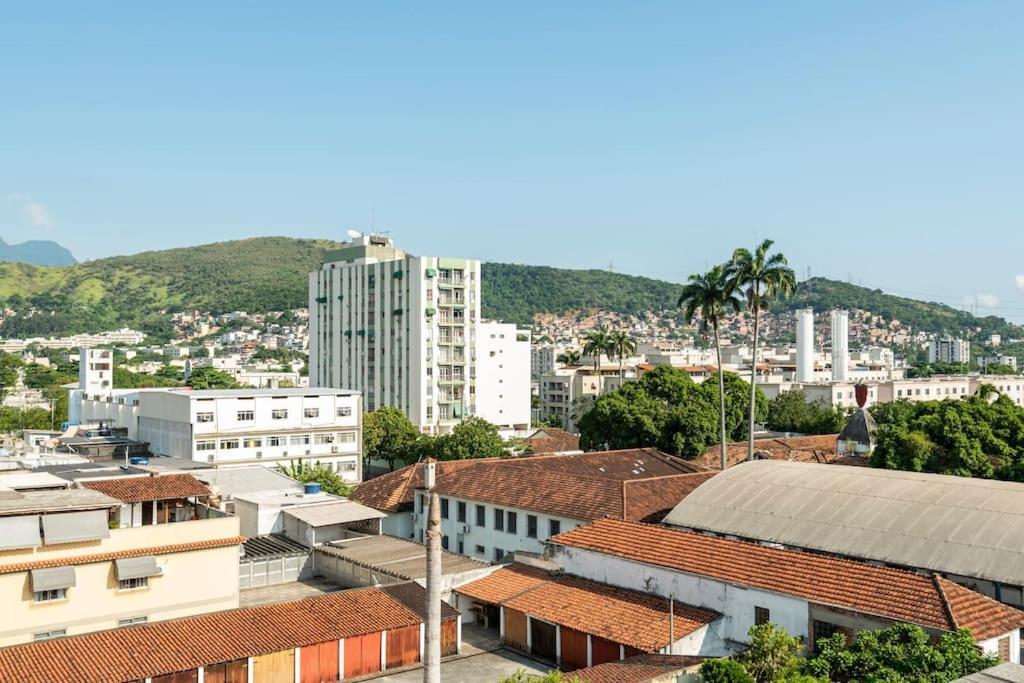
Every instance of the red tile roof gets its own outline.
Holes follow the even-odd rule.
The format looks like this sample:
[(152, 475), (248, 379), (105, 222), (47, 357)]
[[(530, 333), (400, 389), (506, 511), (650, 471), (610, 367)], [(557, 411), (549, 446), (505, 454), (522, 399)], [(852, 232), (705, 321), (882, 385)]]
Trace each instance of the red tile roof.
[(194, 497), (209, 496), (212, 492), (201, 482), (190, 474), (168, 474), (136, 477), (120, 477), (112, 479), (83, 481), (82, 487), (100, 492), (127, 503)]
[(419, 624), (419, 617), (381, 588), (365, 588), (338, 592), (300, 600), (105, 631), (0, 649), (0, 680), (24, 683), (115, 683), (189, 670), (201, 666), (344, 638)]
[[(558, 625), (594, 635), (647, 652), (656, 651), (670, 643), (670, 600), (649, 594), (632, 591), (572, 576), (547, 573), (535, 568), (513, 565), (499, 570), (484, 578), (455, 589), (459, 593), (482, 601), (496, 603)], [(717, 619), (719, 614), (676, 602), (674, 609), (674, 635), (680, 638)]]
[(247, 540), (244, 536), (222, 538), (178, 544), (138, 548), (85, 555), (63, 557), (0, 565), (0, 574), (16, 573), (37, 569), (64, 566), (72, 566), (112, 561), (118, 559), (196, 551), (229, 546), (239, 546)]
[[(756, 439), (754, 443), (755, 457), (763, 459), (782, 460), (863, 466), (868, 465), (867, 458), (849, 455), (841, 455), (837, 453), (838, 434)], [(748, 453), (748, 442), (735, 442), (727, 444), (727, 465), (731, 467), (746, 460)], [(720, 469), (720, 448), (717, 444), (693, 461), (703, 468), (716, 470)]]
[(628, 521), (636, 521), (656, 523), (661, 521), (674, 507), (700, 485), (718, 473), (716, 471), (673, 475), (637, 480), (623, 481), (624, 513), (622, 517)]
[(587, 549), (643, 563), (665, 567), (692, 574), (799, 597), (809, 601), (945, 631), (952, 631), (961, 626), (971, 629), (977, 639), (986, 638), (992, 631), (1007, 627), (1005, 632), (1024, 626), (1024, 613), (935, 577), (806, 552), (798, 552), (663, 527), (613, 520), (600, 520), (548, 539), (551, 544)]
[(524, 440), (531, 448), (534, 454), (554, 453), (580, 450), (579, 444), (580, 436), (559, 428), (546, 427), (539, 430)]
[(574, 671), (567, 677), (572, 681), (582, 683), (646, 683), (656, 678), (697, 667), (704, 662), (705, 657), (682, 655), (642, 654), (619, 661), (606, 663)]
[[(704, 471), (692, 463), (650, 448), (573, 454), (449, 461), (437, 463), (436, 490), (439, 494), (588, 521), (605, 517), (622, 518), (628, 514), (628, 495), (623, 483)], [(388, 512), (411, 509), (415, 489), (422, 485), (421, 465), (412, 465), (361, 484), (350, 497), (365, 505)], [(672, 507), (682, 499), (670, 500), (678, 490), (688, 491), (686, 483), (667, 480), (663, 485), (664, 509)], [(636, 510), (649, 509), (652, 488), (637, 490)], [(656, 491), (660, 484), (651, 482), (650, 486)]]

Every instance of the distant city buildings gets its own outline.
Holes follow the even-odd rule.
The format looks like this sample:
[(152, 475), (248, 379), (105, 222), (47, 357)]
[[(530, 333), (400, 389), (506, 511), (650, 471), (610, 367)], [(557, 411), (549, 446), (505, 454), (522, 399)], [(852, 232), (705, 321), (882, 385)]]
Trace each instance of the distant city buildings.
[(970, 364), (970, 342), (950, 337), (942, 337), (930, 341), (928, 348), (928, 363)]

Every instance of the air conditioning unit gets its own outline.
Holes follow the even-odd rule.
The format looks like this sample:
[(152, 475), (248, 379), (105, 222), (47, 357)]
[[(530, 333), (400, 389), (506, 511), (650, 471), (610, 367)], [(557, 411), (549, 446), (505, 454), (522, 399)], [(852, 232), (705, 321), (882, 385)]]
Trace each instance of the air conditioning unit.
[(333, 453), (337, 453), (339, 452), (339, 448), (336, 446), (331, 446), (330, 452)]
[(261, 459), (263, 455), (262, 451), (256, 451), (255, 456), (257, 459)]
[(411, 518), (413, 522), (417, 522), (419, 519), (419, 513), (412, 513)]
[(466, 524), (462, 524), (464, 525), (461, 525), (460, 532), (464, 534), (470, 533), (470, 525)]
[(283, 451), (282, 453), (282, 457), (284, 457), (288, 456), (288, 451)]
[(208, 458), (208, 462), (214, 462), (215, 458), (215, 454), (211, 454), (207, 456)]
[(305, 451), (305, 455), (307, 456), (311, 455), (311, 450), (307, 449)]

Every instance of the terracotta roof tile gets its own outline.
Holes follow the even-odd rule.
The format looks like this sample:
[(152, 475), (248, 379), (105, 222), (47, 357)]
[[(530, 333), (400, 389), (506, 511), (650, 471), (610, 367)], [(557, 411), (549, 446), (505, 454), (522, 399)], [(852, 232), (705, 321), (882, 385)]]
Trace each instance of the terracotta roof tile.
[(580, 436), (559, 428), (546, 427), (539, 430), (524, 440), (531, 448), (534, 454), (554, 453), (580, 450), (579, 442)]
[[(498, 570), (484, 578), (458, 588), (456, 592), (478, 600), (500, 604), (546, 621), (649, 652), (668, 645), (670, 636), (670, 608), (668, 599), (612, 586), (568, 575), (553, 575), (536, 568), (518, 565)], [(674, 607), (674, 629), (676, 638), (680, 638), (715, 620), (719, 614), (677, 602)]]
[(117, 683), (192, 669), (201, 666), (369, 633), (416, 625), (421, 619), (388, 593), (378, 587), (337, 592), (300, 600), (105, 631), (0, 649), (0, 680), (24, 683)]
[(941, 590), (931, 576), (812, 553), (772, 548), (748, 542), (703, 535), (698, 533), (614, 520), (600, 520), (549, 539), (548, 543), (587, 549), (635, 561), (800, 597), (810, 601), (946, 631), (953, 631), (960, 625), (986, 633), (992, 627), (1024, 628), (1024, 613), (1002, 605), (980, 594), (974, 599), (956, 589)]
[[(440, 494), (588, 521), (605, 517), (623, 518), (623, 482), (705, 471), (692, 463), (650, 448), (588, 453), (438, 462), (436, 491)], [(416, 487), (422, 486), (421, 465), (412, 465), (359, 485), (350, 498), (385, 512), (410, 508)], [(678, 499), (664, 507), (674, 507)]]
[(212, 492), (201, 482), (190, 474), (167, 474), (136, 477), (121, 477), (112, 479), (85, 481), (81, 483), (83, 487), (100, 492), (127, 503), (193, 497), (209, 496)]
[(949, 612), (957, 627), (969, 629), (978, 641), (1002, 635), (1022, 627), (1022, 612), (996, 601), (947, 579), (936, 575), (935, 580), (938, 589), (944, 596)]
[(705, 657), (682, 655), (642, 654), (619, 661), (606, 663), (574, 671), (570, 674), (569, 679), (583, 683), (645, 683), (659, 677), (698, 666), (704, 661)]
[(661, 521), (674, 507), (695, 489), (718, 472), (711, 471), (674, 475), (638, 480), (627, 480), (622, 483), (624, 500), (624, 520), (635, 521), (656, 523)]
[(58, 558), (0, 565), (0, 574), (16, 573), (37, 569), (53, 567), (79, 565), (111, 561), (117, 559), (195, 551), (243, 544), (247, 539), (243, 536), (236, 536), (226, 538), (169, 545), (147, 547), (76, 556), (66, 556)]
[[(758, 457), (775, 460), (792, 460), (802, 462), (813, 462), (861, 466), (868, 465), (865, 457), (841, 455), (836, 452), (838, 435), (830, 435), (816, 435), (781, 438), (755, 439), (754, 450)], [(748, 446), (746, 442), (727, 443), (727, 461), (729, 468), (747, 460)], [(706, 469), (720, 469), (720, 448), (716, 444), (693, 462)]]

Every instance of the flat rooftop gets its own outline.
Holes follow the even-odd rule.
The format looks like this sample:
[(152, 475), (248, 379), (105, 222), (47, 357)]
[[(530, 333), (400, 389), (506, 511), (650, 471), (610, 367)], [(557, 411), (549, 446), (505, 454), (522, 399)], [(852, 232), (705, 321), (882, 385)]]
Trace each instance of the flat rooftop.
[(38, 513), (113, 508), (121, 505), (121, 501), (96, 491), (72, 488), (59, 490), (18, 492), (12, 490), (0, 491), (0, 516), (7, 516)]
[[(376, 571), (406, 580), (416, 580), (426, 578), (426, 547), (412, 541), (386, 535), (360, 537), (336, 541), (316, 547), (318, 551)], [(442, 550), (442, 574), (456, 574), (487, 568), (489, 564)]]
[(179, 395), (185, 395), (200, 398), (231, 398), (273, 396), (359, 396), (362, 392), (349, 390), (326, 388), (243, 388), (239, 389), (194, 390), (188, 389), (169, 389), (168, 393)]

